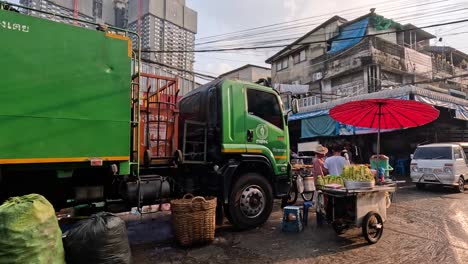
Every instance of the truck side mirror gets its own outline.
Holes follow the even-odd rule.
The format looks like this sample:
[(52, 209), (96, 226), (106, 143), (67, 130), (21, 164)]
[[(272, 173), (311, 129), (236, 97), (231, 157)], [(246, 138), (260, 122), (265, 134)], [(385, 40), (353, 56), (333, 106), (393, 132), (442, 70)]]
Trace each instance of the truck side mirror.
[(414, 154), (410, 154), (410, 159), (414, 159)]
[(297, 114), (299, 111), (299, 103), (297, 99), (293, 99), (291, 102), (291, 109), (293, 113), (293, 114)]

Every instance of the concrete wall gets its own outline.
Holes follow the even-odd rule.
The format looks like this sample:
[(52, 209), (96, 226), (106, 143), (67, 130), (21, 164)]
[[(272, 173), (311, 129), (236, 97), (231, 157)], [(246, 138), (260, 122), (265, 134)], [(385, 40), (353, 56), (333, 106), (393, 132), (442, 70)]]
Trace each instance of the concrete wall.
[(298, 80), (300, 84), (307, 84), (316, 81), (313, 76), (317, 72), (321, 70), (322, 66), (313, 60), (326, 53), (326, 45), (325, 41), (333, 37), (337, 34), (338, 26), (342, 23), (335, 21), (322, 28), (319, 29), (300, 42), (302, 43), (315, 42), (320, 42), (322, 43), (310, 44), (306, 49), (306, 60), (300, 63), (294, 64), (292, 54), (288, 55), (288, 68), (276, 72), (276, 63), (284, 58), (282, 58), (272, 62), (271, 70), (272, 80), (273, 83), (279, 83), (290, 84)]
[(271, 77), (271, 71), (270, 69), (256, 68), (252, 68), (252, 73), (251, 80), (254, 82), (258, 81), (258, 80), (263, 78), (266, 79), (270, 77)]
[(262, 78), (266, 78), (270, 77), (270, 70), (256, 67), (248, 67), (231, 73), (227, 75), (222, 76), (221, 79), (241, 80), (249, 82), (255, 82)]
[(364, 86), (364, 75), (362, 70), (348, 74), (347, 75), (338, 77), (331, 80), (331, 93), (340, 96), (354, 96), (360, 94), (367, 93), (367, 90)]
[[(383, 35), (378, 35), (379, 38), (386, 40), (395, 44), (397, 44), (397, 33), (395, 33), (394, 34), (395, 30), (397, 29), (392, 27), (386, 30), (375, 30), (375, 28), (371, 27), (369, 27), (368, 29), (368, 33), (369, 35), (376, 34), (381, 34)], [(392, 33), (384, 34), (381, 33), (385, 33), (386, 32), (394, 32)]]
[(184, 18), (183, 27), (188, 30), (194, 33), (197, 33), (197, 12), (185, 6), (184, 7)]
[[(141, 8), (142, 12), (142, 15), (150, 14), (157, 17), (161, 18), (165, 18), (165, 11), (164, 13), (165, 7), (164, 9), (165, 0), (141, 0), (142, 2)], [(138, 3), (139, 0), (129, 0), (128, 9), (128, 20), (130, 24), (138, 19), (138, 11), (139, 13), (138, 6), (139, 8)]]
[(179, 3), (178, 1), (170, 0), (166, 0), (165, 19), (169, 21), (178, 26), (183, 27), (184, 17), (184, 6)]

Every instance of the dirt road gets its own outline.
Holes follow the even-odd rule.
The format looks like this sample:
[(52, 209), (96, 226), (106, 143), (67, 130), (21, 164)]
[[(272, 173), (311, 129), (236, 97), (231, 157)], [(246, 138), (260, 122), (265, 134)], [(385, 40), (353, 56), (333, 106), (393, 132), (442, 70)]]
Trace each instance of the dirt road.
[[(132, 246), (134, 263), (419, 263), (468, 263), (468, 191), (462, 194), (458, 194), (449, 189), (431, 189), (423, 191), (416, 190), (413, 186), (407, 186), (398, 189), (394, 202), (387, 212), (388, 219), (385, 224), (383, 238), (376, 245), (368, 245), (361, 235), (360, 229), (350, 230), (338, 237), (330, 226), (316, 227), (315, 222), (315, 214), (309, 215), (309, 224), (301, 234), (281, 233), (281, 211), (278, 204), (268, 222), (260, 228), (251, 231), (235, 232), (230, 229), (229, 225), (225, 225), (217, 231), (216, 241), (210, 245), (198, 248), (186, 249), (179, 248), (172, 242), (157, 242), (140, 239), (137, 231), (133, 233)], [(146, 232), (146, 236), (151, 237), (151, 233)], [(168, 217), (165, 224), (169, 226)]]

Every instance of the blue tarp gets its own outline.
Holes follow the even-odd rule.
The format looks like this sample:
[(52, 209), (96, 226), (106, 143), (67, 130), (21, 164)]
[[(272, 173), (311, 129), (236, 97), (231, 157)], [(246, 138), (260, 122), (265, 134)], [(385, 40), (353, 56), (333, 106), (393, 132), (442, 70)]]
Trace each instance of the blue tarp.
[(365, 18), (361, 20), (346, 26), (340, 29), (340, 33), (332, 42), (331, 48), (328, 52), (329, 54), (333, 54), (347, 49), (351, 47), (360, 42), (363, 36), (365, 35), (368, 24), (369, 18)]
[[(336, 121), (327, 114), (313, 117), (301, 120), (301, 138), (327, 137), (334, 136), (356, 135), (365, 134), (377, 133), (377, 129), (367, 128), (362, 128), (344, 124)], [(381, 133), (391, 132), (399, 129), (382, 129)]]
[(336, 121), (334, 120), (327, 114), (327, 115), (318, 116), (302, 120), (301, 123), (301, 138), (308, 138), (324, 136), (336, 136)]
[(318, 110), (320, 111), (309, 112), (293, 114), (288, 117), (288, 121), (292, 121), (297, 120), (309, 118), (323, 115), (327, 115), (329, 114), (329, 110)]

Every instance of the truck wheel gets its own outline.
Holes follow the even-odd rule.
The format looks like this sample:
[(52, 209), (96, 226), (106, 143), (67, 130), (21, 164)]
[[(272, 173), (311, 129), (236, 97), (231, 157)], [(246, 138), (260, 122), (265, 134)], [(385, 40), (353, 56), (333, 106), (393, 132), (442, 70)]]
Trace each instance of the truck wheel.
[(464, 193), (465, 187), (465, 183), (464, 178), (460, 176), (458, 181), (457, 192), (462, 193)]
[(420, 183), (416, 183), (416, 188), (419, 190), (424, 190), (425, 188), (425, 184)]
[(383, 222), (382, 218), (377, 212), (371, 211), (364, 218), (362, 224), (362, 231), (363, 235), (368, 242), (369, 244), (373, 244), (377, 243), (380, 239), (383, 233)]
[(233, 226), (238, 229), (245, 229), (254, 228), (266, 222), (271, 213), (273, 205), (273, 199), (272, 188), (267, 179), (260, 175), (255, 173), (248, 173), (241, 176), (235, 183), (231, 192), (228, 207), (228, 212), (229, 210), (228, 218)]

